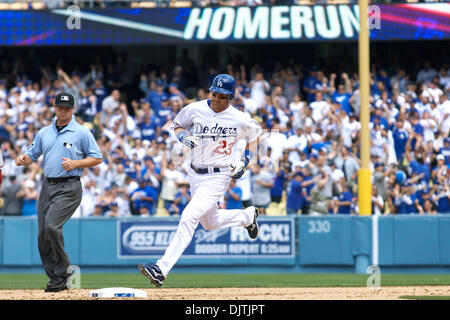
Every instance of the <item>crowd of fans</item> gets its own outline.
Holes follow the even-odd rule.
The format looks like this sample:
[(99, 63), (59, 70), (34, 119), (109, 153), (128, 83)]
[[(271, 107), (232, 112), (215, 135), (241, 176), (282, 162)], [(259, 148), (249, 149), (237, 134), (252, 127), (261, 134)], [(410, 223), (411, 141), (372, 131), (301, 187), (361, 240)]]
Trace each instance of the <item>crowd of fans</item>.
[[(52, 123), (54, 98), (62, 90), (71, 93), (76, 97), (76, 117), (79, 122), (91, 129), (101, 149), (104, 161), (97, 167), (85, 170), (82, 177), (83, 199), (74, 217), (100, 216), (119, 217), (134, 215), (179, 215), (191, 198), (187, 177), (190, 156), (169, 130), (172, 119), (187, 103), (208, 98), (208, 82), (220, 71), (212, 68), (203, 84), (192, 79), (192, 61), (187, 58), (172, 68), (158, 68), (142, 71), (134, 89), (140, 97), (131, 97), (120, 73), (114, 71), (114, 64), (93, 64), (88, 72), (43, 67), (32, 77), (16, 69), (0, 74), (0, 138), (3, 158), (2, 215), (35, 215), (42, 177), (39, 162), (25, 168), (14, 166), (14, 159), (31, 144), (37, 130)], [(315, 66), (303, 66), (291, 59), (284, 65), (278, 61), (270, 70), (256, 63), (252, 66), (227, 64), (220, 72), (232, 74), (237, 79), (237, 89), (233, 105), (256, 119), (264, 130), (260, 140), (259, 154), (241, 179), (232, 182), (220, 205), (225, 208), (241, 208), (256, 205), (263, 215), (271, 205), (281, 213), (294, 214), (358, 214), (357, 193), (357, 179), (360, 166), (360, 103), (358, 75), (350, 70), (325, 70)], [(433, 66), (426, 60), (421, 68), (413, 71), (398, 67), (393, 71), (390, 66), (372, 67), (371, 80), (370, 113), (372, 189), (372, 214), (395, 214), (408, 213), (425, 214), (450, 213), (450, 65)]]

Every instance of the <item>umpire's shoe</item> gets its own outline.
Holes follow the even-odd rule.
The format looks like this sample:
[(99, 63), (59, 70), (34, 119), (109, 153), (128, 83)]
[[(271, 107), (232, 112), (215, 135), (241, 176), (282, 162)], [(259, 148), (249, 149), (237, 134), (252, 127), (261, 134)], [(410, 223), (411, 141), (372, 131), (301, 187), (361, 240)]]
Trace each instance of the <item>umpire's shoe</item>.
[(150, 265), (148, 264), (139, 264), (138, 267), (141, 273), (150, 280), (152, 284), (153, 284), (157, 287), (160, 287), (165, 279), (159, 267), (155, 264)]
[(52, 279), (47, 285), (45, 292), (57, 292), (61, 291), (66, 290), (68, 289), (67, 285), (67, 281), (68, 277), (61, 277), (57, 279)]
[(259, 226), (257, 220), (257, 218), (259, 214), (259, 210), (255, 207), (248, 207), (250, 208), (254, 208), (254, 219), (252, 224), (247, 227), (246, 228), (251, 239), (256, 239), (258, 235), (259, 230)]

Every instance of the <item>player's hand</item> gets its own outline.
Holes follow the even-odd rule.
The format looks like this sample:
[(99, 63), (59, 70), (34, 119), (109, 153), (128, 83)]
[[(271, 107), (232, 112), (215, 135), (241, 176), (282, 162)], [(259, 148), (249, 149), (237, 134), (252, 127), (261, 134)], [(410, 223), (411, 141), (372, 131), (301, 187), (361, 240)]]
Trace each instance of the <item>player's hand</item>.
[(187, 136), (182, 140), (183, 145), (189, 149), (193, 149), (195, 147), (199, 145), (199, 143), (198, 139), (194, 136)]
[(237, 179), (241, 178), (245, 171), (246, 166), (244, 162), (245, 161), (240, 160), (239, 162), (232, 164), (230, 168), (231, 170), (230, 175), (232, 179)]
[(186, 131), (183, 131), (179, 133), (177, 137), (178, 139), (183, 145), (189, 149), (193, 149), (195, 147), (199, 145), (199, 140), (197, 137), (189, 135)]

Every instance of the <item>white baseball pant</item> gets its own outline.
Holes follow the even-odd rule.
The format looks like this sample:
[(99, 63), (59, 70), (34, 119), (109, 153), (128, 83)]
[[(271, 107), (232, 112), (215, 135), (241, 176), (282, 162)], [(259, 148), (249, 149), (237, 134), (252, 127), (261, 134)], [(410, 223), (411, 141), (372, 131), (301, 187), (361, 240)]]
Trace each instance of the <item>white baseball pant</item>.
[(217, 173), (197, 174), (189, 167), (189, 174), (188, 178), (192, 197), (190, 201), (183, 212), (175, 235), (165, 252), (164, 256), (156, 262), (165, 278), (172, 268), (181, 256), (191, 241), (199, 222), (200, 222), (205, 230), (214, 230), (238, 226), (246, 227), (253, 223), (254, 217), (254, 211), (251, 207), (245, 210), (237, 209), (230, 210), (222, 209), (218, 209), (218, 202), (225, 193), (231, 180), (228, 171)]

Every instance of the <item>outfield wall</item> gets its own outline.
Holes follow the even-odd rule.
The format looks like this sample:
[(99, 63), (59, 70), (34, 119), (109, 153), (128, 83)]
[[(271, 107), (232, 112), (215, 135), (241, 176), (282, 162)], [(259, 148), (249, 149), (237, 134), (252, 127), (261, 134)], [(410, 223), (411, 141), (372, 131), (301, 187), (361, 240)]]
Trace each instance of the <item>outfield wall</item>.
[[(244, 227), (239, 227), (209, 232), (199, 226), (191, 243), (172, 272), (199, 272), (258, 273), (278, 272), (293, 273), (366, 273), (369, 266), (378, 265), (383, 272), (402, 273), (450, 273), (450, 215), (423, 216), (413, 215), (376, 217), (344, 216), (334, 216), (312, 217), (308, 216), (286, 217), (260, 217), (260, 234), (257, 240), (250, 240)], [(178, 218), (139, 218), (118, 219), (101, 217), (99, 218), (71, 219), (64, 227), (66, 248), (72, 264), (77, 265), (85, 272), (127, 272), (136, 269), (136, 265), (141, 262), (155, 261), (161, 256), (176, 231)], [(0, 217), (0, 272), (43, 272), (37, 246), (37, 217)]]

